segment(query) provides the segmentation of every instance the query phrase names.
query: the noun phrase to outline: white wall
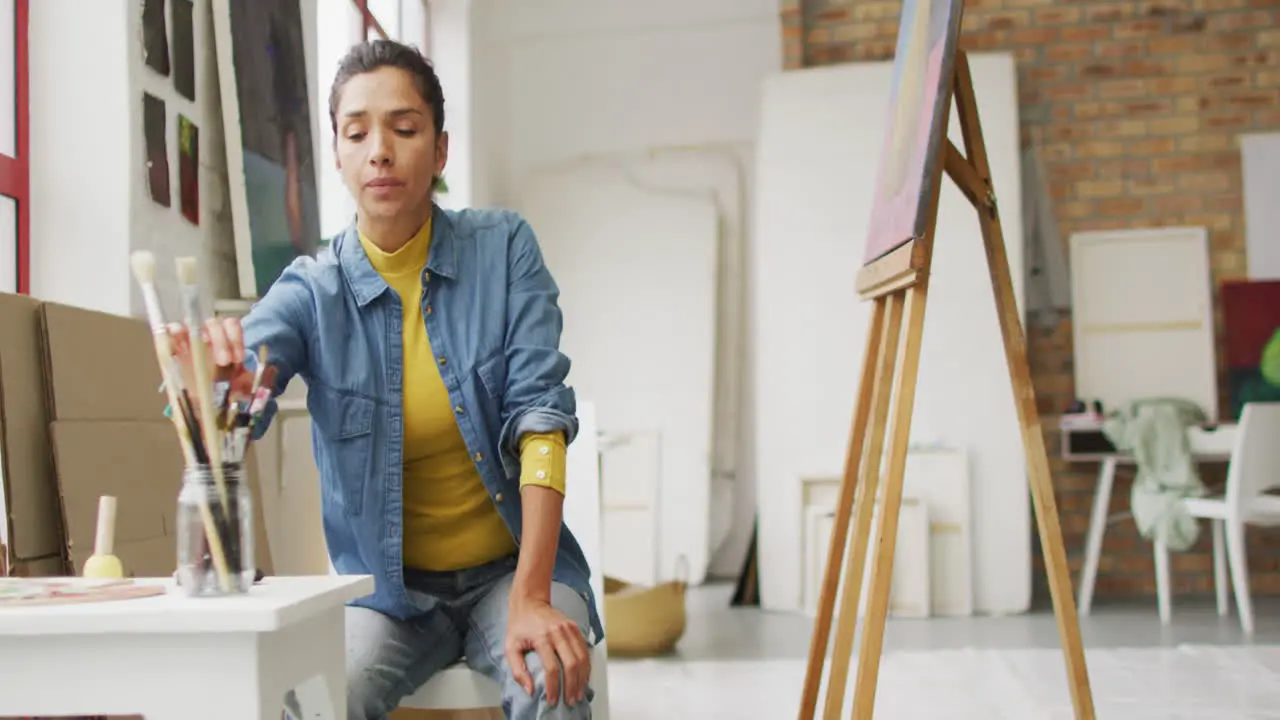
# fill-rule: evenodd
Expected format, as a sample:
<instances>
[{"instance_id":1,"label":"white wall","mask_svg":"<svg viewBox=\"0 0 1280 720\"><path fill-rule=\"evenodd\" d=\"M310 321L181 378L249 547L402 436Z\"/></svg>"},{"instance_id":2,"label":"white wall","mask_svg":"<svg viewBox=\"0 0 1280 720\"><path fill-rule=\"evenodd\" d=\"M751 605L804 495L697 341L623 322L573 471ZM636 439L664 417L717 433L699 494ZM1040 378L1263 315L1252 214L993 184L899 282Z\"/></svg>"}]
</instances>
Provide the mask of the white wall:
<instances>
[{"instance_id":1,"label":"white wall","mask_svg":"<svg viewBox=\"0 0 1280 720\"><path fill-rule=\"evenodd\" d=\"M759 246L752 266L754 329L751 357L756 365L752 384L758 409L755 443L760 497L760 590L766 610L799 610L803 605L803 479L842 476L872 304L858 299L853 284L862 256L888 117L886 104L892 77L892 62L841 65L780 73L767 80L760 149L761 195L757 205ZM1031 595L1031 528L1024 454L977 216L954 184L943 177L910 435L911 443L965 451L970 475L974 605L979 613L1004 614L1026 611ZM1023 250L1017 92L1013 57L1006 52L969 56L1017 304L1023 306ZM962 148L958 121L951 121L948 137Z\"/></svg>"},{"instance_id":2,"label":"white wall","mask_svg":"<svg viewBox=\"0 0 1280 720\"><path fill-rule=\"evenodd\" d=\"M172 261L179 255L199 256L207 277L216 278L227 257L214 248L230 242L225 193L225 165L219 140L222 131L211 45L199 43L210 31L207 0L196 0L194 14L196 102L177 94L172 76L162 76L144 65L140 37L140 4L134 0L103 0L87 3L68 0L30 3L31 159L31 291L38 298L119 314L141 314L143 307L129 268L129 253L143 248L157 256L157 282L164 298L176 297ZM164 101L170 176L170 207L153 203L148 192L141 110L144 91ZM193 120L199 131L200 227L181 217L176 116L180 113ZM207 301L220 283L214 281L203 289ZM168 311L178 313L176 298Z\"/></svg>"},{"instance_id":3,"label":"white wall","mask_svg":"<svg viewBox=\"0 0 1280 720\"><path fill-rule=\"evenodd\" d=\"M202 299L208 306L215 297L238 297L222 122L210 0L194 0L196 101L178 95L171 76L162 76L145 66L142 56L140 6L138 0L41 0L30 3L31 159L31 293L38 298L114 313L141 315L144 309L129 267L129 253L142 248L156 253L157 281L167 312L175 318L179 312L172 260L190 254L201 259ZM170 173L170 208L152 202L147 187L141 112L143 91L164 100ZM191 225L180 211L177 133L178 112L195 121L199 131L200 226ZM304 26L317 27L317 1L335 7L340 0L301 0ZM307 32L305 52L312 66L308 87L316 93L316 32Z\"/></svg>"},{"instance_id":4,"label":"white wall","mask_svg":"<svg viewBox=\"0 0 1280 720\"><path fill-rule=\"evenodd\" d=\"M31 236L31 291L36 297L119 313L129 312L128 257L132 242L131 213L135 195L144 191L145 176L135 170L141 154L140 141L133 138L133 114L140 114L141 100L133 65L141 50L131 50L138 35L130 19L138 3L127 0L98 0L89 4L74 0L39 0L30 4L29 24Z\"/></svg>"},{"instance_id":5,"label":"white wall","mask_svg":"<svg viewBox=\"0 0 1280 720\"><path fill-rule=\"evenodd\" d=\"M469 175L471 204L512 206L520 187L533 172L587 158L608 159L682 148L730 154L744 170L750 187L762 79L781 67L781 34L776 0L657 0L652 2L552 0L536 3L476 0L472 4L470 43L469 173L459 174L456 140L450 162L450 183ZM737 457L717 461L719 476L732 483L732 492L712 496L734 507L723 514L728 527L712 528L713 574L737 575L750 537L755 504L751 454L745 443L733 443ZM718 436L742 437L749 425L750 408L743 407L735 423L716 428ZM437 45L435 54L442 67L452 61ZM433 8L433 37L444 32Z\"/></svg>"}]
</instances>

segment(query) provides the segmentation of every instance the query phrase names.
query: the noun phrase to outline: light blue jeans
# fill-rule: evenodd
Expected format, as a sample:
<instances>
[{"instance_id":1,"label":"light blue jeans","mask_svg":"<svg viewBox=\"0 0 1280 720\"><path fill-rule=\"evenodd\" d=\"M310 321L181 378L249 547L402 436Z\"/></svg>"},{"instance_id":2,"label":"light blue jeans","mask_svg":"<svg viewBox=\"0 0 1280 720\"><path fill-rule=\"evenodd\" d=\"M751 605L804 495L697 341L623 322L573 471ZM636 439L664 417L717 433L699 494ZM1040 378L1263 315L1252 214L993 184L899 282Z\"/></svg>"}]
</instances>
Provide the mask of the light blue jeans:
<instances>
[{"instance_id":1,"label":"light blue jeans","mask_svg":"<svg viewBox=\"0 0 1280 720\"><path fill-rule=\"evenodd\" d=\"M504 655L508 602L516 561L514 557L476 568L453 572L423 572L406 569L406 584L414 601L436 599L434 609L411 621L401 621L363 607L346 608L347 690L348 720L384 720L399 703L439 671L462 659L473 669L493 679L500 686L505 717L511 720L589 720L592 689L587 688L585 701L569 707L562 697L554 707L546 702L545 675L539 654L530 651L524 658L536 688L531 697L513 679ZM552 605L579 626L584 638L590 638L589 611L585 601L569 587L557 583L552 586Z\"/></svg>"}]
</instances>

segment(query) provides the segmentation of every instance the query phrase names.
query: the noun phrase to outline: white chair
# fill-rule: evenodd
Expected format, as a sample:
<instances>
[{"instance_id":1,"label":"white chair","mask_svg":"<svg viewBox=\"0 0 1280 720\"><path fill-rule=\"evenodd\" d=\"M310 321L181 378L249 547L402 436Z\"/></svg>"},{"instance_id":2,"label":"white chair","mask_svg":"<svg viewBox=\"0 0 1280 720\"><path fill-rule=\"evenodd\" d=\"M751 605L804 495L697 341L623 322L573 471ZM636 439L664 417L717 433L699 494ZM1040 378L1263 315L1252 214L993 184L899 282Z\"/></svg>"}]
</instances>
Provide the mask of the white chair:
<instances>
[{"instance_id":1,"label":"white chair","mask_svg":"<svg viewBox=\"0 0 1280 720\"><path fill-rule=\"evenodd\" d=\"M583 549L592 574L591 582L603 623L604 599L602 557L600 480L596 415L593 403L579 401L577 413L581 430L568 451L564 518ZM458 663L437 674L414 693L402 701L400 707L427 710L460 710L501 707L500 688L495 682L469 668L463 663ZM602 641L593 648L591 682L594 698L591 705L594 720L609 720L607 660L607 642Z\"/></svg>"},{"instance_id":2,"label":"white chair","mask_svg":"<svg viewBox=\"0 0 1280 720\"><path fill-rule=\"evenodd\" d=\"M1224 497L1185 499L1182 505L1193 517L1207 519L1212 522L1216 600L1219 615L1227 615L1229 602L1227 573L1229 569L1243 631L1247 636L1254 632L1254 619L1250 593L1245 540L1245 524L1280 525L1280 496L1266 494L1267 490L1280 486L1280 403L1249 403L1244 406L1230 460ZM1156 542L1154 552L1159 613L1163 625L1171 621L1171 592L1169 552L1164 543Z\"/></svg>"}]
</instances>

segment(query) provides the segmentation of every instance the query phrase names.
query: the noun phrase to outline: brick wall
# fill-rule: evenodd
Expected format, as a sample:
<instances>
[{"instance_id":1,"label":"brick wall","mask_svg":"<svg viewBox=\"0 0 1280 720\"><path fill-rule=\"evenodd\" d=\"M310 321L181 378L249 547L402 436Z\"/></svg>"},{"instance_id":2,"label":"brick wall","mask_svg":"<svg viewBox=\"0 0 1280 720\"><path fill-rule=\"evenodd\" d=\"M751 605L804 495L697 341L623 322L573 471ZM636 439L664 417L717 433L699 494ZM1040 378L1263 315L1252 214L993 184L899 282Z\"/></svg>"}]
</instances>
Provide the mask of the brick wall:
<instances>
[{"instance_id":1,"label":"brick wall","mask_svg":"<svg viewBox=\"0 0 1280 720\"><path fill-rule=\"evenodd\" d=\"M1009 51L1017 57L1023 142L1033 138L1041 145L1062 236L1078 231L1143 226L1190 224L1209 228L1214 285L1246 274L1238 135L1248 132L1280 130L1280 0L1152 0L1146 1L970 0L966 3L961 44L967 51ZM900 6L898 0L782 0L784 63L787 69L844 62L889 60L893 57ZM1073 573L1079 570L1097 466L1059 461L1055 417L1073 398L1071 320L1067 314L1052 328L1029 328L1029 356L1046 432L1064 533ZM1120 522L1108 531L1095 596L1098 600L1155 594L1150 544L1138 536L1132 522ZM1250 562L1255 595L1280 593L1280 533L1250 532ZM1195 550L1174 556L1176 593L1201 594L1213 591L1208 529ZM1111 512L1127 510L1130 476L1118 477ZM1048 600L1042 572L1038 572L1036 596L1040 604ZM1222 482L1221 470L1206 471L1206 482Z\"/></svg>"}]
</instances>

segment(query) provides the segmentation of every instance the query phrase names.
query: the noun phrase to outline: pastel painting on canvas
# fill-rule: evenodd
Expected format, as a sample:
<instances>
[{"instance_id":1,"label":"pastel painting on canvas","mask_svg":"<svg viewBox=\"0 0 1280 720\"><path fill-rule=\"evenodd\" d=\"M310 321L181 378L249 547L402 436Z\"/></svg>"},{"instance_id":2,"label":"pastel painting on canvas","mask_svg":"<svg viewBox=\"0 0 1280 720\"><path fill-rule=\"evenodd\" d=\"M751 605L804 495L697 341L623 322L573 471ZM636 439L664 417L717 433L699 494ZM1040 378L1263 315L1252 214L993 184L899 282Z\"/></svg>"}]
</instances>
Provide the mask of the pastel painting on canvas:
<instances>
[{"instance_id":1,"label":"pastel painting on canvas","mask_svg":"<svg viewBox=\"0 0 1280 720\"><path fill-rule=\"evenodd\" d=\"M946 132L949 89L952 73L963 0L904 0L889 99L889 117L863 263L870 263L912 239L924 235L937 170L940 146Z\"/></svg>"},{"instance_id":2,"label":"pastel painting on canvas","mask_svg":"<svg viewBox=\"0 0 1280 720\"><path fill-rule=\"evenodd\" d=\"M1280 281L1245 281L1225 283L1221 289L1223 324L1229 403L1229 418L1236 421L1247 402L1280 402Z\"/></svg>"}]
</instances>

